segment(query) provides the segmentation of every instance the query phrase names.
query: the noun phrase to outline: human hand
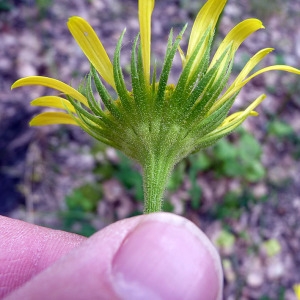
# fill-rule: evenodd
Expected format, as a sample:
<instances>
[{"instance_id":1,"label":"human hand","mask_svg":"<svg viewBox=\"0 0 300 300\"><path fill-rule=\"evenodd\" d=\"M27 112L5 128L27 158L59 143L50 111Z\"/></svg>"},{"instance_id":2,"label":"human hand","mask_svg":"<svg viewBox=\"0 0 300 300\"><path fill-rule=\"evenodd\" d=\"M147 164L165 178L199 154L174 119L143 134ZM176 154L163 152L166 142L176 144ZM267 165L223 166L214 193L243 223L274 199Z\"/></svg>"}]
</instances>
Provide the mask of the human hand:
<instances>
[{"instance_id":1,"label":"human hand","mask_svg":"<svg viewBox=\"0 0 300 300\"><path fill-rule=\"evenodd\" d=\"M169 213L156 213L122 220L111 225L98 232L88 239L77 235L45 228L0 216L0 299L9 293L6 299L90 299L152 299L195 299L212 300L221 299L222 291L222 271L219 256L206 236L193 224L186 219Z\"/></svg>"}]
</instances>

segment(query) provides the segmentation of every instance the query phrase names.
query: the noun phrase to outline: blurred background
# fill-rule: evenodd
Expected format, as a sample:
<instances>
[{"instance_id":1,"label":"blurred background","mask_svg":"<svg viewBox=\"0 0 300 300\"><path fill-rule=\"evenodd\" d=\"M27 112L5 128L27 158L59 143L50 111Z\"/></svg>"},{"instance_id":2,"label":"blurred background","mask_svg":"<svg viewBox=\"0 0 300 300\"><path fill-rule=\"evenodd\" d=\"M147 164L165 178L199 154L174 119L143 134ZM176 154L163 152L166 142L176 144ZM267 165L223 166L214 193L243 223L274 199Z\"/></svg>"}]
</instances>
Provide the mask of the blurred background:
<instances>
[{"instance_id":1,"label":"blurred background","mask_svg":"<svg viewBox=\"0 0 300 300\"><path fill-rule=\"evenodd\" d=\"M78 233L87 236L117 220L143 213L142 181L139 167L118 152L93 140L79 128L70 126L53 126L30 128L27 123L41 109L29 105L30 100L43 95L56 93L39 86L10 90L11 84L20 77L35 75L54 77L76 87L89 70L89 63L69 33L66 24L69 16L78 15L87 19L97 32L111 57L122 29L127 28L122 51L122 60L125 76L129 84L130 52L134 37L138 33L137 0L112 1L108 0L18 0L12 1L0 0L0 214L49 227ZM224 299L296 299L292 286L300 281L300 78L283 72L275 71L258 76L243 89L238 97L233 111L244 108L260 94L267 93L267 98L258 109L260 116L251 118L233 134L206 150L191 156L176 166L165 193L164 210L183 215L205 231L217 248L222 258L225 275ZM256 17L262 20L266 28L256 33L245 41L237 53L232 78L240 71L250 57L264 47L274 47L275 51L264 60L260 67L272 64L286 64L300 68L300 0L229 0L221 20L215 43L216 47L228 31L239 22L250 17ZM153 17L153 57L162 65L169 30L173 27L176 33L188 22L190 31L192 23L204 0L157 0ZM180 58L176 57L170 82L175 82L181 69ZM188 32L182 40L183 49L187 43Z\"/></svg>"}]
</instances>

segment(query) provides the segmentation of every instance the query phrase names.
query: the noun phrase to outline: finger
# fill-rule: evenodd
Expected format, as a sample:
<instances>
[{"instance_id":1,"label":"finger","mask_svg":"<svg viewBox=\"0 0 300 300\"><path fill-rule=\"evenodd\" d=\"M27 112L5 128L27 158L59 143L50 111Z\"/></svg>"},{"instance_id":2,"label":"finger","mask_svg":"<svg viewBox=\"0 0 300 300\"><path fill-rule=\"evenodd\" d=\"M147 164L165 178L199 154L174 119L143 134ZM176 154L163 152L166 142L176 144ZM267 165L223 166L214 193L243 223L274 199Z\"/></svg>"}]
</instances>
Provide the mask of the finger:
<instances>
[{"instance_id":1,"label":"finger","mask_svg":"<svg viewBox=\"0 0 300 300\"><path fill-rule=\"evenodd\" d=\"M94 235L79 246L11 295L6 299L132 299L199 299L212 300L221 299L222 287L222 272L219 256L206 236L194 225L186 219L172 214L158 213L133 218L120 221L109 226Z\"/></svg>"},{"instance_id":2,"label":"finger","mask_svg":"<svg viewBox=\"0 0 300 300\"><path fill-rule=\"evenodd\" d=\"M1 216L0 217L0 299L13 290L27 281L46 268L63 255L81 243L85 238L77 235L55 230L45 228L31 224Z\"/></svg>"}]
</instances>

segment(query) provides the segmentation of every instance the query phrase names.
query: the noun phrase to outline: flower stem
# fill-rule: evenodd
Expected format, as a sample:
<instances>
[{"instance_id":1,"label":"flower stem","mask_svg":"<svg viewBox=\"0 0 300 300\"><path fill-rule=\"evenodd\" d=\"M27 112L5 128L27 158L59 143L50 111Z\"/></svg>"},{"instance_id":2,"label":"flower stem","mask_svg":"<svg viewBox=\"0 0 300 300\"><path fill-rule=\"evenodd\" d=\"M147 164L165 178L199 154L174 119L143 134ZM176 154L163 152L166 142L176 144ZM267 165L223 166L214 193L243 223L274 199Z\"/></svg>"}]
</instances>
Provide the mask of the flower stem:
<instances>
[{"instance_id":1,"label":"flower stem","mask_svg":"<svg viewBox=\"0 0 300 300\"><path fill-rule=\"evenodd\" d=\"M163 196L167 182L168 180L174 165L168 158L160 158L151 156L147 161L143 167L144 198L144 214L150 214L148 213L158 212L162 211Z\"/></svg>"}]
</instances>

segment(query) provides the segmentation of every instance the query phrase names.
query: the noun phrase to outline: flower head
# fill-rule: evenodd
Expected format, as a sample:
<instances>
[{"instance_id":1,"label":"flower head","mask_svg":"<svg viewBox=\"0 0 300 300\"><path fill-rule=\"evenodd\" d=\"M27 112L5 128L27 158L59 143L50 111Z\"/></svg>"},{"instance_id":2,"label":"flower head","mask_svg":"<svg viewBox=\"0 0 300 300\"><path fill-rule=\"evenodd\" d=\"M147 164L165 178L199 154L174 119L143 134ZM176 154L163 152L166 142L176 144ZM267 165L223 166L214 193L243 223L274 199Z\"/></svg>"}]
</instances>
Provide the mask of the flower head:
<instances>
[{"instance_id":1,"label":"flower head","mask_svg":"<svg viewBox=\"0 0 300 300\"><path fill-rule=\"evenodd\" d=\"M155 65L151 75L151 18L155 0L139 0L139 13L140 33L133 45L131 59L131 91L126 86L120 64L120 53L124 31L119 39L112 62L90 24L80 17L71 17L67 24L71 33L91 64L91 70L84 83L78 90L55 79L38 76L23 78L15 82L11 88L29 85L42 85L53 88L64 94L65 98L54 96L39 97L31 102L32 105L47 106L61 109L61 112L45 112L34 117L30 123L33 127L52 124L66 124L77 125L100 141L118 149L141 164L144 174L146 200L158 198L159 203L168 176L175 164L191 153L211 145L237 127L249 116L256 116L255 108L263 101L266 95L261 95L244 110L228 115L236 97L245 84L258 75L271 70L280 70L300 74L299 70L288 66L278 65L267 67L249 75L261 60L274 49L265 48L254 55L229 87L225 89L230 75L235 53L246 38L257 30L264 28L260 20L248 19L235 26L227 35L211 59L211 48L216 25L227 0L208 0L198 14L192 28L186 53L179 47L186 25L174 40L172 29L170 33L163 66L158 80ZM167 84L174 56L178 50L182 60L182 72L176 84ZM106 88L106 83L117 92L117 99L113 99ZM101 102L94 98L94 87L100 96ZM160 210L157 206L148 210Z\"/></svg>"}]
</instances>

